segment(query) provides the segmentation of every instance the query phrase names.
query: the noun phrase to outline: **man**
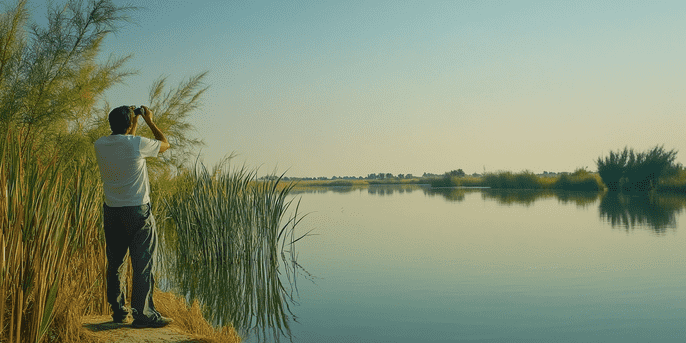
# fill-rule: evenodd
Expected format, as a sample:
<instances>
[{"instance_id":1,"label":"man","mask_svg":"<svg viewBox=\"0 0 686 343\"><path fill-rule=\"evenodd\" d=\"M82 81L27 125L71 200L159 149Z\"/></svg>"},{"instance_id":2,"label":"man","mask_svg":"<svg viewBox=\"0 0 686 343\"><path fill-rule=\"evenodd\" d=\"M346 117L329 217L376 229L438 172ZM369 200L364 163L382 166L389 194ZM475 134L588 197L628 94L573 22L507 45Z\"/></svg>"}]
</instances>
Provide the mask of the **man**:
<instances>
[{"instance_id":1,"label":"man","mask_svg":"<svg viewBox=\"0 0 686 343\"><path fill-rule=\"evenodd\" d=\"M164 135L154 123L152 111L144 106L136 110L132 107L122 106L109 112L109 121L112 134L98 139L94 144L104 190L105 200L103 207L103 216L108 264L107 273L107 298L113 312L112 318L114 323L124 323L129 313L125 306L126 294L121 288L120 275L125 255L128 249L133 268L131 305L134 327L163 327L173 320L161 316L155 309L153 301L154 278L153 280L154 257L157 246L157 237L155 219L151 212L150 199L150 188L145 157L154 157L170 148L170 145ZM135 136L139 114L154 133L155 140Z\"/></svg>"}]
</instances>

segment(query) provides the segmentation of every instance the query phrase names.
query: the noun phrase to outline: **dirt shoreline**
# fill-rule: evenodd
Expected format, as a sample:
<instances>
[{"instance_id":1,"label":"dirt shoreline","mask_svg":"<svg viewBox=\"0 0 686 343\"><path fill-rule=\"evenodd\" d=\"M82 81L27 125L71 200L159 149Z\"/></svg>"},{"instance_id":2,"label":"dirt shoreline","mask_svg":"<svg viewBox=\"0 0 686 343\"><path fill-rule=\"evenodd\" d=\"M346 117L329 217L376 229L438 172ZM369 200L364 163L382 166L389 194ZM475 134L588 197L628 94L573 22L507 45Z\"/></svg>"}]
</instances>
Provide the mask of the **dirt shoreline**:
<instances>
[{"instance_id":1,"label":"dirt shoreline","mask_svg":"<svg viewBox=\"0 0 686 343\"><path fill-rule=\"evenodd\" d=\"M215 342L215 340L199 335L193 335L185 332L173 323L166 327L160 328L135 328L131 326L131 322L120 324L112 322L112 318L108 315L102 316L90 316L82 317L83 334L94 341L117 343L204 343Z\"/></svg>"}]
</instances>

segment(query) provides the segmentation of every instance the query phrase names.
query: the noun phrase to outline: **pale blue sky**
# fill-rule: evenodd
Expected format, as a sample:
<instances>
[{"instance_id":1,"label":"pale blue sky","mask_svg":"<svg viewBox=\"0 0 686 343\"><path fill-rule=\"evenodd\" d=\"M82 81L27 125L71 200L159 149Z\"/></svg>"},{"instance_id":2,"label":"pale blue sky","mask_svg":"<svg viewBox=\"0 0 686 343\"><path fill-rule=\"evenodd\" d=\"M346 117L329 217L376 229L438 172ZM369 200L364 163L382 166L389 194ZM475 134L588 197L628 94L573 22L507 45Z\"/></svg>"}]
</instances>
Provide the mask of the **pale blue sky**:
<instances>
[{"instance_id":1,"label":"pale blue sky","mask_svg":"<svg viewBox=\"0 0 686 343\"><path fill-rule=\"evenodd\" d=\"M191 117L206 145L201 151L207 165L234 151L240 155L235 161L267 172L288 170L287 176L365 176L370 173L442 173L459 167L469 173L500 170L567 171L586 166L593 170L595 157L626 146L642 150L658 144L681 151L677 161L686 161L686 1L607 1L199 1L114 1L144 8L131 14L136 23L107 38L104 56L136 54L127 67L141 71L106 94L111 104L145 104L149 85L162 74L175 83L203 71L209 71L204 109Z\"/></svg>"}]
</instances>

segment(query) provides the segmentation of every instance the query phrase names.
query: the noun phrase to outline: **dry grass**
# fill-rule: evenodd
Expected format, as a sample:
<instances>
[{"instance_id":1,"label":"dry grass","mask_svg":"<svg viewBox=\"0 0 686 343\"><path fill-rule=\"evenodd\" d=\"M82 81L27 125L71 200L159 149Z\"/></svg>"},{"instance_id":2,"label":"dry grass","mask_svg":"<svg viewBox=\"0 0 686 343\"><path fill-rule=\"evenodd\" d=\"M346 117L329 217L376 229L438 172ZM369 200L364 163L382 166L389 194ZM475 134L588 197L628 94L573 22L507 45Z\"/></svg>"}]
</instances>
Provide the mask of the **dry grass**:
<instances>
[{"instance_id":1,"label":"dry grass","mask_svg":"<svg viewBox=\"0 0 686 343\"><path fill-rule=\"evenodd\" d=\"M105 272L106 268L105 244L101 229L102 193L96 169L85 160L62 162L57 160L47 161L37 160L32 153L34 147L20 138L22 132L7 131L0 153L0 300L0 342L80 342L88 340L80 329L82 315L107 315L110 310L106 300ZM161 307L179 319L179 325L189 332L213 337L222 342L238 337L232 328L213 329L203 320L197 305L188 307L168 294L159 293Z\"/></svg>"},{"instance_id":2,"label":"dry grass","mask_svg":"<svg viewBox=\"0 0 686 343\"><path fill-rule=\"evenodd\" d=\"M104 265L104 247L99 231L101 190L87 161L42 161L33 155L33 145L21 139L22 132L7 131L0 157L0 228L1 266L0 291L0 322L3 326L0 336L0 341L16 342L69 341L73 339L75 332L69 324L83 312L104 312L104 292L104 285L99 282Z\"/></svg>"},{"instance_id":3,"label":"dry grass","mask_svg":"<svg viewBox=\"0 0 686 343\"><path fill-rule=\"evenodd\" d=\"M154 294L155 304L156 308L166 317L172 318L174 321L170 326L178 328L203 342L230 343L237 343L242 341L235 329L231 326L226 326L216 329L205 320L202 314L202 310L197 299L189 306L184 299L170 292L163 292L156 290Z\"/></svg>"}]
</instances>

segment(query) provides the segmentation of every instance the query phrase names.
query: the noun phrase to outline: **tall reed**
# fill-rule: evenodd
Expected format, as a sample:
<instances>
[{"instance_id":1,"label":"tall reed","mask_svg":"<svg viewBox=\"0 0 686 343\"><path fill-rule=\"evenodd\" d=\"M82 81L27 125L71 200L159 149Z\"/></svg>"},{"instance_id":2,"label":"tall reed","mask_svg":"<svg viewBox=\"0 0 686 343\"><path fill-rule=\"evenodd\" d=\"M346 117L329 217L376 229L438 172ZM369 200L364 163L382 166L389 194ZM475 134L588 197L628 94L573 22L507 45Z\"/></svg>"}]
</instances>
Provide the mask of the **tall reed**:
<instances>
[{"instance_id":1,"label":"tall reed","mask_svg":"<svg viewBox=\"0 0 686 343\"><path fill-rule=\"evenodd\" d=\"M166 260L168 282L181 294L186 294L189 299L198 299L204 307L204 312L208 319L217 325L232 324L243 332L253 330L259 335L290 335L289 322L292 314L288 303L293 300L292 278L298 267L295 258L294 243L304 236L296 238L293 232L299 220L296 207L293 215L287 218L286 214L293 200L287 200L292 184L285 187L279 185L280 178L256 183L256 173L243 168L228 171L224 164L219 164L211 172L201 165L177 177L181 186L166 202L169 220L164 231L164 256ZM279 269L279 260L284 264L284 269ZM282 280L282 271L289 280Z\"/></svg>"},{"instance_id":2,"label":"tall reed","mask_svg":"<svg viewBox=\"0 0 686 343\"><path fill-rule=\"evenodd\" d=\"M0 336L0 342L39 342L45 339L67 341L74 338L77 333L72 325L62 325L74 320L73 305L78 302L89 303L94 311L104 311L104 302L91 302L94 293L104 298L104 286L98 282L100 272L103 268L102 258L104 253L98 229L100 218L100 190L93 177L92 166L85 160L62 161L58 160L42 161L34 158L33 147L22 139L24 133L9 129L5 135L0 156L0 300L0 322L3 326Z\"/></svg>"}]
</instances>

